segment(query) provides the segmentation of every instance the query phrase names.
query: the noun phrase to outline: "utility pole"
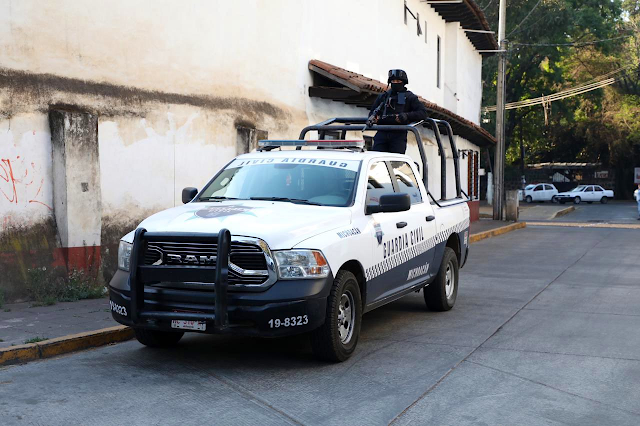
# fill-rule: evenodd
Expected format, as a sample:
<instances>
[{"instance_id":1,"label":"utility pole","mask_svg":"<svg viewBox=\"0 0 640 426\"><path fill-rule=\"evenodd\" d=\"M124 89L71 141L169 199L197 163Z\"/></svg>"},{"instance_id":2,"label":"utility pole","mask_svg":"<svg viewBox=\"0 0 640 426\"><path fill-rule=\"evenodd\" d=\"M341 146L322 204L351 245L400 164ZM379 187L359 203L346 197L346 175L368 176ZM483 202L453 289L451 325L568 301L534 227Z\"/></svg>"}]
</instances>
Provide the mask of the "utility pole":
<instances>
[{"instance_id":1,"label":"utility pole","mask_svg":"<svg viewBox=\"0 0 640 426\"><path fill-rule=\"evenodd\" d=\"M505 82L507 41L505 40L506 12L506 0L500 0L499 11L499 21L498 36L499 50L498 55L499 61L498 65L497 88L496 119L496 136L497 142L494 159L495 171L494 179L493 220L503 220L503 204L505 199L504 184L505 144Z\"/></svg>"}]
</instances>

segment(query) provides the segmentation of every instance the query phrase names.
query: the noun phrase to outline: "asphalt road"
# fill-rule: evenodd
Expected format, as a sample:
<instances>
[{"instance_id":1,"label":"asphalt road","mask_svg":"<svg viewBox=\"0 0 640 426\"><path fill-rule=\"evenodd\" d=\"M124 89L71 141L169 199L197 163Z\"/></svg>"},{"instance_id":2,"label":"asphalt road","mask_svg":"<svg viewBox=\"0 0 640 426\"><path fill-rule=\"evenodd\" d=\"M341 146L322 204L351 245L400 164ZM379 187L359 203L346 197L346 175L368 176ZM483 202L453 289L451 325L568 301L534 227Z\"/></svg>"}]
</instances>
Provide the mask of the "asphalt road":
<instances>
[{"instance_id":1,"label":"asphalt road","mask_svg":"<svg viewBox=\"0 0 640 426\"><path fill-rule=\"evenodd\" d=\"M616 201L612 201L607 204L593 203L592 204L582 203L575 205L572 203L561 204L545 202L541 203L521 204L520 221L540 221L551 220L555 222L605 223L622 224L640 224L638 220L638 214L637 203L633 202ZM575 211L559 217L554 217L554 214L561 210L574 206Z\"/></svg>"},{"instance_id":2,"label":"asphalt road","mask_svg":"<svg viewBox=\"0 0 640 426\"><path fill-rule=\"evenodd\" d=\"M639 425L640 417L640 230L546 227L531 227L473 244L469 264L463 269L458 302L452 311L444 313L426 312L421 294L413 294L365 316L358 350L352 359L339 365L315 362L304 338L273 340L202 336L188 337L178 349L153 350L142 347L135 341L39 362L0 369L0 425L44 424L49 425L87 424L96 425L197 424L364 424L512 424Z\"/></svg>"}]
</instances>

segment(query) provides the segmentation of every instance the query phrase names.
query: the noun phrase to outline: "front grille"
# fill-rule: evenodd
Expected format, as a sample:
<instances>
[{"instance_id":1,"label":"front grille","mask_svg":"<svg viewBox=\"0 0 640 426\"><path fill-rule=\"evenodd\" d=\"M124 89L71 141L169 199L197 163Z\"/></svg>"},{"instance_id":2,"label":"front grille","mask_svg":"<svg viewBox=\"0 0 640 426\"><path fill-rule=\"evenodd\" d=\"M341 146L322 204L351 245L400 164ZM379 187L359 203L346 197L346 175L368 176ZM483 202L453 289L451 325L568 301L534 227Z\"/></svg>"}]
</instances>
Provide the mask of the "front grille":
<instances>
[{"instance_id":1,"label":"front grille","mask_svg":"<svg viewBox=\"0 0 640 426\"><path fill-rule=\"evenodd\" d=\"M200 266L215 267L216 263L214 259L217 254L217 243L211 243L165 241L149 241L144 256L144 265L160 265L179 264L179 262L172 262L169 255L178 255L182 260L189 259L197 260L189 266ZM259 246L253 244L233 241L230 248L230 262L243 270L257 270L264 271L268 270L265 254ZM229 267L229 284L250 284L255 285L264 283L269 277L265 275L243 275Z\"/></svg>"}]
</instances>

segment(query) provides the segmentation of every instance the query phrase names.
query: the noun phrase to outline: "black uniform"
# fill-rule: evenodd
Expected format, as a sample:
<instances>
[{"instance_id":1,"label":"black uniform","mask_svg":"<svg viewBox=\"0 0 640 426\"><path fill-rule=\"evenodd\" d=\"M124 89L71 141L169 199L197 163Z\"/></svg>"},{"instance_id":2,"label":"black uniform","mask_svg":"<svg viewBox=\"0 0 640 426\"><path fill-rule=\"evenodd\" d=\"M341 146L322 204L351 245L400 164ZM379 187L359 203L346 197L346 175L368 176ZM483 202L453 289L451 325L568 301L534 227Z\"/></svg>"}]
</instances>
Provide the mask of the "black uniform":
<instances>
[{"instance_id":1,"label":"black uniform","mask_svg":"<svg viewBox=\"0 0 640 426\"><path fill-rule=\"evenodd\" d=\"M397 92L390 90L378 96L370 112L370 116L381 103L385 103L380 112L380 117L376 124L385 125L404 125L423 120L427 118L427 111L425 107L415 94L405 88ZM407 131L378 131L374 138L373 151L380 151L398 153L404 154L406 150L407 138Z\"/></svg>"}]
</instances>

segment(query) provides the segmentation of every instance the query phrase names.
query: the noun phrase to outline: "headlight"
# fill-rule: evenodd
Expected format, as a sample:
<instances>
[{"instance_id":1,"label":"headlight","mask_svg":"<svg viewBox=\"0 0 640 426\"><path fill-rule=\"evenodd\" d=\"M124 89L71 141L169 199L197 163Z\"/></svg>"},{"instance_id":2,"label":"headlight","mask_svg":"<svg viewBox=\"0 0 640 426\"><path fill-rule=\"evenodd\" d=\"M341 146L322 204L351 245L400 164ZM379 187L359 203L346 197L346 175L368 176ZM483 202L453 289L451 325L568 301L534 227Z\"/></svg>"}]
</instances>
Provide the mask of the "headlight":
<instances>
[{"instance_id":1,"label":"headlight","mask_svg":"<svg viewBox=\"0 0 640 426\"><path fill-rule=\"evenodd\" d=\"M277 265L279 278L284 279L326 278L329 274L329 267L325 258L320 251L312 250L287 250L283 251L278 251L274 253Z\"/></svg>"},{"instance_id":2,"label":"headlight","mask_svg":"<svg viewBox=\"0 0 640 426\"><path fill-rule=\"evenodd\" d=\"M120 241L118 251L118 265L119 269L126 271L130 271L130 259L132 248L132 244L124 241Z\"/></svg>"}]
</instances>

